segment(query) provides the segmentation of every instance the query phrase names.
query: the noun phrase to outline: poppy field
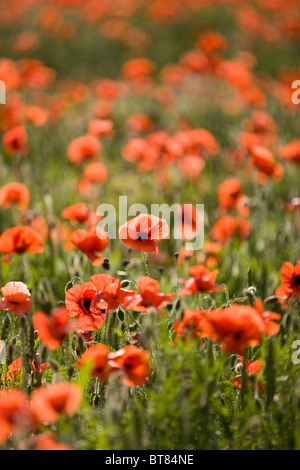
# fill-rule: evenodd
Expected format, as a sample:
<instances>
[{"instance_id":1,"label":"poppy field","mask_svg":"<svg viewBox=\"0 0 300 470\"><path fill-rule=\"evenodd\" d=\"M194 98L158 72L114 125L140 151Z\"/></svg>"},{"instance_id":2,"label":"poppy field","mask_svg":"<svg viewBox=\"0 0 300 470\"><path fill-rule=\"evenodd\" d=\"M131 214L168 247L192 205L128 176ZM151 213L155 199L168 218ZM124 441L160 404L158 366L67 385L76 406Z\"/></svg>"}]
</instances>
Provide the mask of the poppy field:
<instances>
[{"instance_id":1,"label":"poppy field","mask_svg":"<svg viewBox=\"0 0 300 470\"><path fill-rule=\"evenodd\" d=\"M0 0L0 450L183 450L300 450L300 131L300 0L287 0ZM154 205L161 207L156 215L150 210Z\"/></svg>"}]
</instances>

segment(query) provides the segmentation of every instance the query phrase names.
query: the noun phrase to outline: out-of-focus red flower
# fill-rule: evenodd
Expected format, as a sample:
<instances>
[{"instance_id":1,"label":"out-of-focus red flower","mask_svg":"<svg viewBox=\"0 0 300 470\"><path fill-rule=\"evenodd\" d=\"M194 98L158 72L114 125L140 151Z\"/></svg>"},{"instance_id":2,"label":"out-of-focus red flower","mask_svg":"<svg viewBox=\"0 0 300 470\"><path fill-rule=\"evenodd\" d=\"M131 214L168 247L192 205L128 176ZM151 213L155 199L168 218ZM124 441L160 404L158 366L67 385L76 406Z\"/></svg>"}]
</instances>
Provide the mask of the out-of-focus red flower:
<instances>
[{"instance_id":1,"label":"out-of-focus red flower","mask_svg":"<svg viewBox=\"0 0 300 470\"><path fill-rule=\"evenodd\" d=\"M68 156L71 162L79 165L83 163L88 160L94 159L98 156L101 151L102 147L100 143L96 137L89 135L79 137L73 140L70 144L68 148Z\"/></svg>"},{"instance_id":2,"label":"out-of-focus red flower","mask_svg":"<svg viewBox=\"0 0 300 470\"><path fill-rule=\"evenodd\" d=\"M112 120L106 119L95 119L91 121L90 120L88 131L89 135L93 136L97 138L104 137L108 137L112 136L113 124Z\"/></svg>"},{"instance_id":3,"label":"out-of-focus red flower","mask_svg":"<svg viewBox=\"0 0 300 470\"><path fill-rule=\"evenodd\" d=\"M33 393L32 400L32 411L35 423L38 424L51 424L56 422L62 416L69 417L75 414L80 406L82 395L81 389L77 385L70 383L55 383L38 389L37 391Z\"/></svg>"},{"instance_id":4,"label":"out-of-focus red flower","mask_svg":"<svg viewBox=\"0 0 300 470\"><path fill-rule=\"evenodd\" d=\"M71 242L87 256L91 262L93 266L97 266L103 264L103 258L98 254L105 251L109 243L109 239L107 235L104 230L100 228L95 226L90 226L87 230L81 229L74 231L71 237Z\"/></svg>"},{"instance_id":5,"label":"out-of-focus red flower","mask_svg":"<svg viewBox=\"0 0 300 470\"><path fill-rule=\"evenodd\" d=\"M38 332L38 336L41 342L43 342L49 349L54 350L58 349L61 345L65 337L73 330L73 326L71 325L68 313L64 307L59 307L52 310L50 315L46 315L43 311L36 311L33 316L32 322L34 327Z\"/></svg>"},{"instance_id":6,"label":"out-of-focus red flower","mask_svg":"<svg viewBox=\"0 0 300 470\"><path fill-rule=\"evenodd\" d=\"M100 183L104 183L107 180L108 176L108 172L107 168L105 164L101 162L93 162L89 164L85 167L84 174L84 178L92 182Z\"/></svg>"},{"instance_id":7,"label":"out-of-focus red flower","mask_svg":"<svg viewBox=\"0 0 300 470\"><path fill-rule=\"evenodd\" d=\"M10 228L4 231L0 237L0 253L17 254L21 254L25 252L32 253L42 253L44 250L44 240L42 236L38 231L31 227L22 226Z\"/></svg>"},{"instance_id":8,"label":"out-of-focus red flower","mask_svg":"<svg viewBox=\"0 0 300 470\"><path fill-rule=\"evenodd\" d=\"M14 361L8 366L8 371L6 375L6 380L13 382L20 381L21 379L21 372L22 362L21 358L19 358ZM48 369L49 364L47 363L42 364L38 367L38 371L35 365L35 361L33 361L31 371L32 376L35 372L37 375L41 375L44 370ZM1 380L4 381L5 379L4 375L2 375Z\"/></svg>"},{"instance_id":9,"label":"out-of-focus red flower","mask_svg":"<svg viewBox=\"0 0 300 470\"><path fill-rule=\"evenodd\" d=\"M199 310L185 310L183 316L182 320L178 318L174 321L173 328L176 332L179 337L183 339L187 339L191 337L191 338L198 339L202 337L202 325L205 315L205 311Z\"/></svg>"},{"instance_id":10,"label":"out-of-focus red flower","mask_svg":"<svg viewBox=\"0 0 300 470\"><path fill-rule=\"evenodd\" d=\"M158 282L150 277L146 276L141 276L138 283L139 294L135 294L131 296L129 296L125 299L124 306L126 309L131 308L136 311L150 312L151 308L155 308L156 310L160 310L173 300L175 298L175 294L164 294L160 292L160 286Z\"/></svg>"},{"instance_id":11,"label":"out-of-focus red flower","mask_svg":"<svg viewBox=\"0 0 300 470\"><path fill-rule=\"evenodd\" d=\"M77 362L78 367L81 368L86 364L93 362L93 367L91 372L91 376L98 377L101 382L105 382L108 380L111 370L109 363L109 355L111 352L108 346L102 344L98 344L93 346L86 350L81 358Z\"/></svg>"},{"instance_id":12,"label":"out-of-focus red flower","mask_svg":"<svg viewBox=\"0 0 300 470\"><path fill-rule=\"evenodd\" d=\"M281 319L281 315L277 313L270 311L264 311L264 305L262 301L260 300L256 300L254 304L255 307L258 312L261 316L265 324L266 332L266 334L270 336L274 336L279 333L280 329L279 323L275 323L275 321L280 321Z\"/></svg>"},{"instance_id":13,"label":"out-of-focus red flower","mask_svg":"<svg viewBox=\"0 0 300 470\"><path fill-rule=\"evenodd\" d=\"M252 362L249 360L247 360L246 365L246 370L249 375L256 376L260 374L263 366L262 362L258 360ZM240 389L242 385L242 375L236 375L232 381L232 383L237 386L236 387ZM238 363L242 363L243 361L243 357L239 356L238 357ZM258 389L262 391L265 388L260 385Z\"/></svg>"},{"instance_id":14,"label":"out-of-focus red flower","mask_svg":"<svg viewBox=\"0 0 300 470\"><path fill-rule=\"evenodd\" d=\"M267 177L271 177L279 181L281 180L284 174L283 166L276 162L271 152L266 148L261 145L253 145L250 149L252 156L252 162L255 167L260 171L258 177L260 182L264 182Z\"/></svg>"},{"instance_id":15,"label":"out-of-focus red flower","mask_svg":"<svg viewBox=\"0 0 300 470\"><path fill-rule=\"evenodd\" d=\"M22 315L29 312L32 308L32 304L30 298L31 294L25 283L20 282L10 282L0 289L3 296L3 299L0 300L0 309L4 310L8 310L12 313L16 315Z\"/></svg>"},{"instance_id":16,"label":"out-of-focus red flower","mask_svg":"<svg viewBox=\"0 0 300 470\"><path fill-rule=\"evenodd\" d=\"M244 219L239 219L234 217L228 216L224 216L216 222L211 232L211 237L217 242L224 244L231 241L235 235L241 240L247 239L252 230L252 226L250 222Z\"/></svg>"},{"instance_id":17,"label":"out-of-focus red flower","mask_svg":"<svg viewBox=\"0 0 300 470\"><path fill-rule=\"evenodd\" d=\"M24 126L20 125L6 132L3 136L3 145L5 149L11 156L20 155L27 155L28 151L27 141L28 137L27 132Z\"/></svg>"},{"instance_id":18,"label":"out-of-focus red flower","mask_svg":"<svg viewBox=\"0 0 300 470\"><path fill-rule=\"evenodd\" d=\"M300 164L300 140L295 140L285 146L280 148L279 153L280 157L287 160Z\"/></svg>"},{"instance_id":19,"label":"out-of-focus red flower","mask_svg":"<svg viewBox=\"0 0 300 470\"><path fill-rule=\"evenodd\" d=\"M32 423L30 408L25 395L21 390L12 388L11 389L7 389L0 392L0 445L5 444L11 433L20 433L24 431L24 429L31 427Z\"/></svg>"},{"instance_id":20,"label":"out-of-focus red flower","mask_svg":"<svg viewBox=\"0 0 300 470\"><path fill-rule=\"evenodd\" d=\"M120 239L127 245L144 252L154 252L158 255L158 242L167 238L169 234L169 228L167 222L163 219L161 219L153 215L141 214L140 215L130 220L120 227L119 234Z\"/></svg>"},{"instance_id":21,"label":"out-of-focus red flower","mask_svg":"<svg viewBox=\"0 0 300 470\"><path fill-rule=\"evenodd\" d=\"M30 201L30 192L24 184L17 182L13 182L5 185L0 189L0 207L8 208L14 205L18 206L20 210L24 210L27 208Z\"/></svg>"},{"instance_id":22,"label":"out-of-focus red flower","mask_svg":"<svg viewBox=\"0 0 300 470\"><path fill-rule=\"evenodd\" d=\"M124 349L120 350L115 353L110 353L109 358L109 364L113 372L120 375L122 382L126 385L131 387L145 384L147 382L150 371L150 366L149 362L150 358L150 354L144 350L139 348L134 345L127 345Z\"/></svg>"},{"instance_id":23,"label":"out-of-focus red flower","mask_svg":"<svg viewBox=\"0 0 300 470\"><path fill-rule=\"evenodd\" d=\"M228 352L243 354L246 348L250 346L253 347L258 345L261 340L263 335L267 331L261 315L257 311L256 309L249 306L242 306L234 305L220 310L215 309L208 312L203 325L203 335L209 336L211 340L221 342L223 349Z\"/></svg>"},{"instance_id":24,"label":"out-of-focus red flower","mask_svg":"<svg viewBox=\"0 0 300 470\"><path fill-rule=\"evenodd\" d=\"M180 296L183 296L200 292L216 292L222 290L222 287L215 283L215 281L219 271L218 270L210 271L203 265L197 265L189 267L189 273L191 277L187 280L180 280L185 284L184 288L180 290Z\"/></svg>"}]
</instances>

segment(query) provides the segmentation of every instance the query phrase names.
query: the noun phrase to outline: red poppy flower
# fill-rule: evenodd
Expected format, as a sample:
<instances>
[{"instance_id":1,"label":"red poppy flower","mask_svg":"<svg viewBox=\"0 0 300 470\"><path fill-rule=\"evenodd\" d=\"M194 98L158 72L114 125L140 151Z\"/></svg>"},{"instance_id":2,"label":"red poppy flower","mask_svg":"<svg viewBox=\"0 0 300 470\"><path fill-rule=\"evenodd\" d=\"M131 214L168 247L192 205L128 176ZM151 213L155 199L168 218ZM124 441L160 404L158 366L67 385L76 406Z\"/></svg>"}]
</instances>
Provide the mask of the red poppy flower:
<instances>
[{"instance_id":1,"label":"red poppy flower","mask_svg":"<svg viewBox=\"0 0 300 470\"><path fill-rule=\"evenodd\" d=\"M34 253L42 253L44 250L44 240L42 236L38 231L31 227L22 226L18 227L14 227L4 231L0 237L0 252L4 253L15 254L20 254L25 252Z\"/></svg>"},{"instance_id":2,"label":"red poppy flower","mask_svg":"<svg viewBox=\"0 0 300 470\"><path fill-rule=\"evenodd\" d=\"M196 237L199 233L201 229L201 223L204 223L201 219L201 213L197 209L197 208L190 203L184 203L181 207L181 232L184 240L191 240Z\"/></svg>"},{"instance_id":3,"label":"red poppy flower","mask_svg":"<svg viewBox=\"0 0 300 470\"><path fill-rule=\"evenodd\" d=\"M178 317L173 324L173 328L176 332L178 336L184 339L191 337L195 339L202 336L202 325L206 312L201 310L188 310L184 311L183 319L181 321Z\"/></svg>"},{"instance_id":4,"label":"red poppy flower","mask_svg":"<svg viewBox=\"0 0 300 470\"><path fill-rule=\"evenodd\" d=\"M98 377L101 382L105 382L108 380L111 370L108 360L109 355L111 352L108 346L102 344L98 344L93 346L86 350L81 359L78 359L77 364L80 369L82 366L91 362L93 363L93 367L91 372L91 376Z\"/></svg>"},{"instance_id":5,"label":"red poppy flower","mask_svg":"<svg viewBox=\"0 0 300 470\"><path fill-rule=\"evenodd\" d=\"M88 257L94 267L103 264L103 258L98 254L105 251L108 246L109 242L109 238L104 230L100 228L95 226L90 226L87 230L81 229L74 231L70 239L72 243L84 253Z\"/></svg>"},{"instance_id":6,"label":"red poppy flower","mask_svg":"<svg viewBox=\"0 0 300 470\"><path fill-rule=\"evenodd\" d=\"M235 235L241 240L247 239L250 233L251 233L252 227L251 223L247 220L228 216L224 216L217 221L214 226L211 232L211 236L215 241L223 244L231 241Z\"/></svg>"},{"instance_id":7,"label":"red poppy flower","mask_svg":"<svg viewBox=\"0 0 300 470\"><path fill-rule=\"evenodd\" d=\"M300 303L300 260L294 267L292 263L288 262L283 265L281 273L281 277L282 285L277 289L275 293L279 298L283 299L283 303L286 305L291 297L295 295Z\"/></svg>"},{"instance_id":8,"label":"red poppy flower","mask_svg":"<svg viewBox=\"0 0 300 470\"><path fill-rule=\"evenodd\" d=\"M295 140L290 143L284 147L283 146L280 150L280 157L287 160L300 164L300 140Z\"/></svg>"},{"instance_id":9,"label":"red poppy flower","mask_svg":"<svg viewBox=\"0 0 300 470\"><path fill-rule=\"evenodd\" d=\"M9 437L11 433L22 433L26 428L30 427L32 423L30 409L25 394L20 390L11 388L0 392L0 445L3 445Z\"/></svg>"},{"instance_id":10,"label":"red poppy flower","mask_svg":"<svg viewBox=\"0 0 300 470\"><path fill-rule=\"evenodd\" d=\"M138 285L139 293L125 299L124 307L127 309L131 308L136 311L150 312L152 307L156 309L156 310L160 310L173 300L175 298L175 294L166 294L160 293L160 287L158 282L150 277L146 276L139 277Z\"/></svg>"},{"instance_id":11,"label":"red poppy flower","mask_svg":"<svg viewBox=\"0 0 300 470\"><path fill-rule=\"evenodd\" d=\"M218 188L218 197L220 205L228 209L235 207L238 199L242 194L242 189L241 184L239 180L235 178L231 178L223 182Z\"/></svg>"},{"instance_id":12,"label":"red poppy flower","mask_svg":"<svg viewBox=\"0 0 300 470\"><path fill-rule=\"evenodd\" d=\"M86 204L82 203L77 203L72 205L65 208L62 213L62 217L69 220L73 222L83 223L88 221L90 216L90 212L88 207Z\"/></svg>"},{"instance_id":13,"label":"red poppy flower","mask_svg":"<svg viewBox=\"0 0 300 470\"><path fill-rule=\"evenodd\" d=\"M150 363L149 365L150 354L144 350L139 348L134 345L127 345L124 349L120 350L115 353L110 353L109 358L109 364L113 372L121 376L121 381L126 385L129 386L143 385L147 382L150 371Z\"/></svg>"},{"instance_id":14,"label":"red poppy flower","mask_svg":"<svg viewBox=\"0 0 300 470\"><path fill-rule=\"evenodd\" d=\"M203 265L197 265L189 268L189 273L191 277L187 280L180 280L185 284L184 288L179 291L180 296L198 293L199 292L216 292L222 290L222 287L215 283L215 281L219 271L218 270L210 271Z\"/></svg>"},{"instance_id":15,"label":"red poppy flower","mask_svg":"<svg viewBox=\"0 0 300 470\"><path fill-rule=\"evenodd\" d=\"M30 194L27 188L24 184L16 182L12 182L5 185L0 189L0 207L8 208L14 205L18 206L22 211L26 209L30 201Z\"/></svg>"},{"instance_id":16,"label":"red poppy flower","mask_svg":"<svg viewBox=\"0 0 300 470\"><path fill-rule=\"evenodd\" d=\"M112 135L113 123L111 120L107 119L94 119L96 120L92 120L89 124L89 128L88 133L93 136L98 138L103 137L108 137Z\"/></svg>"},{"instance_id":17,"label":"red poppy flower","mask_svg":"<svg viewBox=\"0 0 300 470\"><path fill-rule=\"evenodd\" d=\"M169 228L167 222L163 219L161 219L153 215L141 214L125 223L119 230L119 237L125 244L144 252L152 252L159 253L158 246L158 241L160 241L167 238L169 234Z\"/></svg>"},{"instance_id":18,"label":"red poppy flower","mask_svg":"<svg viewBox=\"0 0 300 470\"><path fill-rule=\"evenodd\" d=\"M246 371L247 371L249 375L256 376L254 375L259 375L262 369L263 365L261 361L257 360L253 362L249 360L247 360L246 365ZM236 375L232 381L232 383L237 386L236 387L240 389L242 384L242 375ZM239 356L238 357L238 363L244 362L243 361L243 357ZM265 388L259 385L259 389L262 390Z\"/></svg>"},{"instance_id":19,"label":"red poppy flower","mask_svg":"<svg viewBox=\"0 0 300 470\"><path fill-rule=\"evenodd\" d=\"M81 164L87 160L93 159L97 157L100 152L102 147L99 141L93 136L88 135L86 136L78 137L71 142L68 148L68 156L71 162L77 164Z\"/></svg>"},{"instance_id":20,"label":"red poppy flower","mask_svg":"<svg viewBox=\"0 0 300 470\"><path fill-rule=\"evenodd\" d=\"M281 319L281 315L277 313L270 311L264 311L264 305L262 301L260 300L256 300L255 303L255 307L258 312L261 316L265 324L266 332L266 334L270 336L274 336L279 333L280 329L280 326L274 321L280 321Z\"/></svg>"},{"instance_id":21,"label":"red poppy flower","mask_svg":"<svg viewBox=\"0 0 300 470\"><path fill-rule=\"evenodd\" d=\"M271 152L266 148L261 145L253 145L250 149L252 156L252 160L253 164L259 171L259 182L264 182L266 177L272 177L279 181L282 179L284 172L283 166L276 162Z\"/></svg>"},{"instance_id":22,"label":"red poppy flower","mask_svg":"<svg viewBox=\"0 0 300 470\"><path fill-rule=\"evenodd\" d=\"M34 313L32 321L35 329L38 331L38 336L41 342L43 342L49 349L54 350L58 349L61 345L65 337L73 330L73 326L70 324L69 317L68 313L64 307L59 307L51 311L50 315L46 315L43 311L37 311Z\"/></svg>"},{"instance_id":23,"label":"red poppy flower","mask_svg":"<svg viewBox=\"0 0 300 470\"><path fill-rule=\"evenodd\" d=\"M70 383L56 383L38 389L32 396L32 411L36 424L51 424L56 422L62 416L68 417L74 415L80 406L82 395L81 389L77 385Z\"/></svg>"},{"instance_id":24,"label":"red poppy flower","mask_svg":"<svg viewBox=\"0 0 300 470\"><path fill-rule=\"evenodd\" d=\"M17 154L21 155L25 155L28 153L28 149L27 142L28 138L26 130L24 126L17 126L10 130L5 133L3 137L3 143L4 147L12 156Z\"/></svg>"},{"instance_id":25,"label":"red poppy flower","mask_svg":"<svg viewBox=\"0 0 300 470\"><path fill-rule=\"evenodd\" d=\"M108 176L108 173L107 168L104 163L100 162L93 162L88 165L87 166L84 171L84 178L92 182L103 183L107 180Z\"/></svg>"},{"instance_id":26,"label":"red poppy flower","mask_svg":"<svg viewBox=\"0 0 300 470\"><path fill-rule=\"evenodd\" d=\"M21 358L19 358L14 361L8 366L8 371L6 375L6 380L10 381L11 382L20 381L21 379L21 374L22 362ZM35 365L35 361L33 361L32 366L31 373L33 376L34 372L38 375L40 375L44 370L48 369L49 364L47 363L41 364L38 369L38 372ZM4 375L2 375L0 380L4 381L5 379Z\"/></svg>"},{"instance_id":27,"label":"red poppy flower","mask_svg":"<svg viewBox=\"0 0 300 470\"><path fill-rule=\"evenodd\" d=\"M121 288L121 281L109 275L105 274L98 274L91 277L91 280L97 290L98 291L93 300L93 306L98 305L103 299L107 303L110 309L115 309L121 304L123 304L127 297L135 295L135 291L129 291Z\"/></svg>"},{"instance_id":28,"label":"red poppy flower","mask_svg":"<svg viewBox=\"0 0 300 470\"><path fill-rule=\"evenodd\" d=\"M90 282L86 282L81 285L78 285L68 290L66 294L66 308L70 317L75 318L77 327L87 331L95 331L101 328L106 319L108 312L108 304L102 300L101 303L96 306L91 306L97 290L94 284Z\"/></svg>"},{"instance_id":29,"label":"red poppy flower","mask_svg":"<svg viewBox=\"0 0 300 470\"><path fill-rule=\"evenodd\" d=\"M10 310L10 313L17 315L22 315L29 312L32 308L32 304L30 298L31 295L29 290L25 284L21 282L8 282L5 286L1 288L1 292L4 297L0 301L0 309L5 310Z\"/></svg>"},{"instance_id":30,"label":"red poppy flower","mask_svg":"<svg viewBox=\"0 0 300 470\"><path fill-rule=\"evenodd\" d=\"M234 305L227 308L219 310L212 310L207 313L202 327L204 336L208 336L214 341L222 342L222 349L228 352L244 354L245 349L249 346L253 347L258 345L261 340L263 335L267 331L261 315L257 311L256 309L249 306L242 306Z\"/></svg>"}]
</instances>

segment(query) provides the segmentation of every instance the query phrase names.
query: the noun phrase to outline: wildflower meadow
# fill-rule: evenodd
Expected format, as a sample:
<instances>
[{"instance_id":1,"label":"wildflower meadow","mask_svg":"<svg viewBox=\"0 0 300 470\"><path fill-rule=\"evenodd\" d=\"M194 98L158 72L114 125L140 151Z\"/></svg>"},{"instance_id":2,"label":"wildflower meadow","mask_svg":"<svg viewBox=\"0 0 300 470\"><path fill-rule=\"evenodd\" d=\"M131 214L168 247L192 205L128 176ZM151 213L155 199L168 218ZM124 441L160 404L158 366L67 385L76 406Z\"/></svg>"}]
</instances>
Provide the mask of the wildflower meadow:
<instances>
[{"instance_id":1,"label":"wildflower meadow","mask_svg":"<svg viewBox=\"0 0 300 470\"><path fill-rule=\"evenodd\" d=\"M115 461L124 452L150 451L155 454L174 453L149 463L172 465L200 450L300 450L300 0L0 0L0 450L99 450L117 463L139 466L133 461Z\"/></svg>"}]
</instances>

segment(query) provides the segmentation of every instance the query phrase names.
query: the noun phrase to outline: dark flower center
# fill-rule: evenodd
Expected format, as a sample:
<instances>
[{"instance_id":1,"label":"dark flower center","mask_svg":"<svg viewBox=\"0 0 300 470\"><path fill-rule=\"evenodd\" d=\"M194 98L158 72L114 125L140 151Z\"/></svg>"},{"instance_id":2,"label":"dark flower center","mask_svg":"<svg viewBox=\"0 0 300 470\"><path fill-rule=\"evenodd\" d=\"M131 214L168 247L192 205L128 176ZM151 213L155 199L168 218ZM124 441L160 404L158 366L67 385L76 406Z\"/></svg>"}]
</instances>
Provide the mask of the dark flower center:
<instances>
[{"instance_id":1,"label":"dark flower center","mask_svg":"<svg viewBox=\"0 0 300 470\"><path fill-rule=\"evenodd\" d=\"M295 276L294 281L295 286L298 286L296 287L300 286L300 275L296 275L298 276Z\"/></svg>"},{"instance_id":2,"label":"dark flower center","mask_svg":"<svg viewBox=\"0 0 300 470\"><path fill-rule=\"evenodd\" d=\"M84 308L88 311L90 310L91 302L92 300L89 298L85 298L83 302L83 304Z\"/></svg>"},{"instance_id":3,"label":"dark flower center","mask_svg":"<svg viewBox=\"0 0 300 470\"><path fill-rule=\"evenodd\" d=\"M140 232L136 235L138 235L138 241L148 240L147 239L149 238L149 234L145 232Z\"/></svg>"}]
</instances>

